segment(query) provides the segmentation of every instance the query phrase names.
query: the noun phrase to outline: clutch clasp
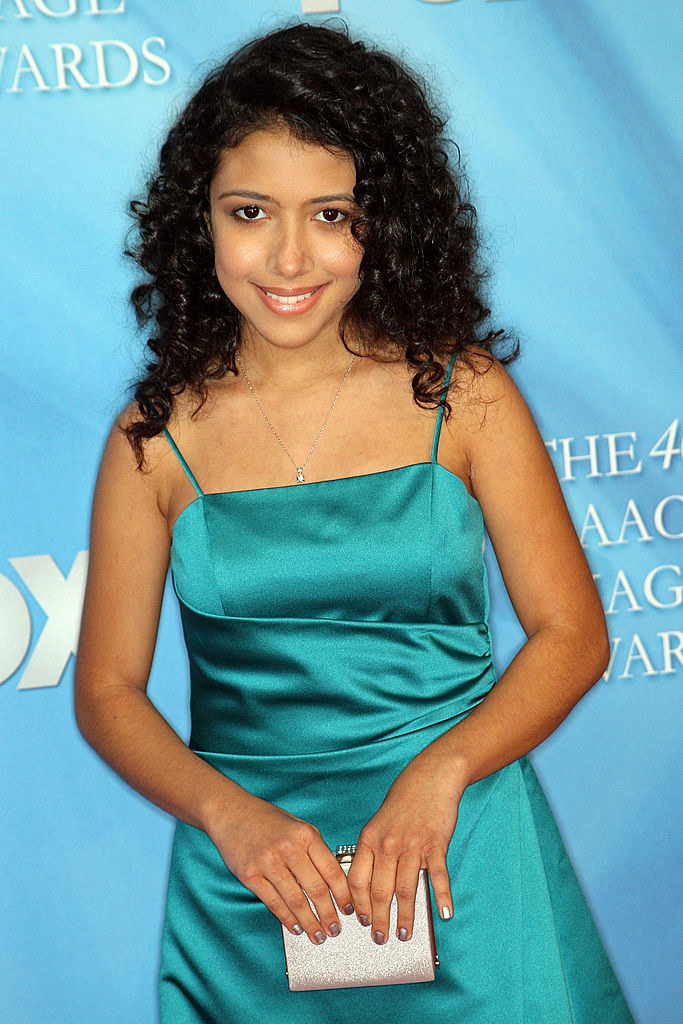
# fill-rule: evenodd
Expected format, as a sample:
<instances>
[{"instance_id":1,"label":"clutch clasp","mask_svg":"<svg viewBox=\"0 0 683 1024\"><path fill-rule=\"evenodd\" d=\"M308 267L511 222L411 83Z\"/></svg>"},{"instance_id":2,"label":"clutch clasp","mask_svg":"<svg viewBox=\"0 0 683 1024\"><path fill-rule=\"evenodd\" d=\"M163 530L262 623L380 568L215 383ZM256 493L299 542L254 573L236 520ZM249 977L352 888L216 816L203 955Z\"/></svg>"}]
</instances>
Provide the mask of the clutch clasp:
<instances>
[{"instance_id":1,"label":"clutch clasp","mask_svg":"<svg viewBox=\"0 0 683 1024\"><path fill-rule=\"evenodd\" d=\"M336 852L336 858L341 865L350 865L356 852L357 847L356 844L349 844L345 845L338 845Z\"/></svg>"}]
</instances>

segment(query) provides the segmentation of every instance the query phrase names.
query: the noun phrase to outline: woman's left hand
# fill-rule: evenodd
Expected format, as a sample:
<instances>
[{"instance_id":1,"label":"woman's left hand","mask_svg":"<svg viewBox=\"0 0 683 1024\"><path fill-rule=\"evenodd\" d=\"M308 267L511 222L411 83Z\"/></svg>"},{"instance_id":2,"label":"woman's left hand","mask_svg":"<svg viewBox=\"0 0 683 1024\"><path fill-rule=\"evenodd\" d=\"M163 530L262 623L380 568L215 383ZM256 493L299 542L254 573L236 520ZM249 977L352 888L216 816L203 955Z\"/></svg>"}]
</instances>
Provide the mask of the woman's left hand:
<instances>
[{"instance_id":1,"label":"woman's left hand","mask_svg":"<svg viewBox=\"0 0 683 1024\"><path fill-rule=\"evenodd\" d=\"M442 919L452 918L453 907L446 861L446 853L456 825L460 800L464 787L458 780L455 772L425 751L408 764L392 784L381 806L363 828L358 839L357 850L348 874L348 881L358 918L363 925L372 925L373 940L381 945L388 938L390 907L395 892L397 899L397 938L408 941L412 936L419 869L427 868Z\"/></svg>"}]
</instances>

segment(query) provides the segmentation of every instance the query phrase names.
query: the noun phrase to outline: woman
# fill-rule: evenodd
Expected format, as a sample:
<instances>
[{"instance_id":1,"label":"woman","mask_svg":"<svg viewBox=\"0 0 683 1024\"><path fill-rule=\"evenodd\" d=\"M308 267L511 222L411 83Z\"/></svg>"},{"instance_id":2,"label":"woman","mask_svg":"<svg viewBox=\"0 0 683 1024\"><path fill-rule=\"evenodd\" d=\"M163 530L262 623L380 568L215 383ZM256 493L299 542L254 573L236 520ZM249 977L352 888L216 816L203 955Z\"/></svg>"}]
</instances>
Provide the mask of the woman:
<instances>
[{"instance_id":1,"label":"woman","mask_svg":"<svg viewBox=\"0 0 683 1024\"><path fill-rule=\"evenodd\" d=\"M91 558L76 674L76 717L86 739L136 789L177 818L160 965L163 1021L321 1021L356 1011L379 1021L438 1020L547 1024L632 1020L526 754L554 730L605 669L608 648L601 606L542 441L525 404L493 350L506 335L487 329L473 207L466 201L463 177L448 163L441 119L423 84L394 58L329 28L300 24L251 41L208 77L170 131L146 200L132 204L140 233L132 253L148 277L132 294L140 322L154 324L146 375L110 434L98 478L92 518ZM335 943L353 913L379 947L388 943L391 898L397 897L396 939L411 943L419 869L431 878L440 966L434 983L289 992L284 971L281 925L301 943ZM145 696L169 556L190 659L192 732L186 747ZM482 542L485 524L527 641L497 682L492 666ZM347 878L333 852L337 844L358 842Z\"/></svg>"}]
</instances>

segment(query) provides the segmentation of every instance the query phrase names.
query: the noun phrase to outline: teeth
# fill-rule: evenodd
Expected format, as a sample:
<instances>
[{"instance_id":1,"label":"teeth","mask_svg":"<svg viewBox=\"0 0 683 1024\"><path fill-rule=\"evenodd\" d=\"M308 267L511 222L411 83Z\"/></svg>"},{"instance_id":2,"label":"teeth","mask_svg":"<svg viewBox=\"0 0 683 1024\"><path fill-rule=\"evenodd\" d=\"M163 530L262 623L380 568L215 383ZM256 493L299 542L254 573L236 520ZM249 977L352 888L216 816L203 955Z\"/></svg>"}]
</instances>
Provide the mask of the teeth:
<instances>
[{"instance_id":1,"label":"teeth","mask_svg":"<svg viewBox=\"0 0 683 1024\"><path fill-rule=\"evenodd\" d=\"M266 294L272 299L282 305L295 305L309 298L313 293L314 290L303 295L289 297L276 295L267 291Z\"/></svg>"}]
</instances>

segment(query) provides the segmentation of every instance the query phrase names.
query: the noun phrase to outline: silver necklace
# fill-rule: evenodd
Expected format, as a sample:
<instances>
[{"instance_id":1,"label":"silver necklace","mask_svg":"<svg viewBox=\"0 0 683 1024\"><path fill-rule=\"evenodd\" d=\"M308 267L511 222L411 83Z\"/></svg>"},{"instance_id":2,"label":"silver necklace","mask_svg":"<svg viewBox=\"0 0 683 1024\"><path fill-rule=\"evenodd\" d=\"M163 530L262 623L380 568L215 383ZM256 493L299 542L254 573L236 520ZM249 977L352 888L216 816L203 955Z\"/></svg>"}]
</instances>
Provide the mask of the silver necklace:
<instances>
[{"instance_id":1,"label":"silver necklace","mask_svg":"<svg viewBox=\"0 0 683 1024\"><path fill-rule=\"evenodd\" d=\"M296 470L296 482L305 482L304 469L311 456L335 406L345 382L358 356L354 356L340 384L332 404L304 462L299 467L292 457L273 425L254 390L241 361L239 355L235 352L235 358L245 378L251 392L262 414L283 450Z\"/></svg>"}]
</instances>

